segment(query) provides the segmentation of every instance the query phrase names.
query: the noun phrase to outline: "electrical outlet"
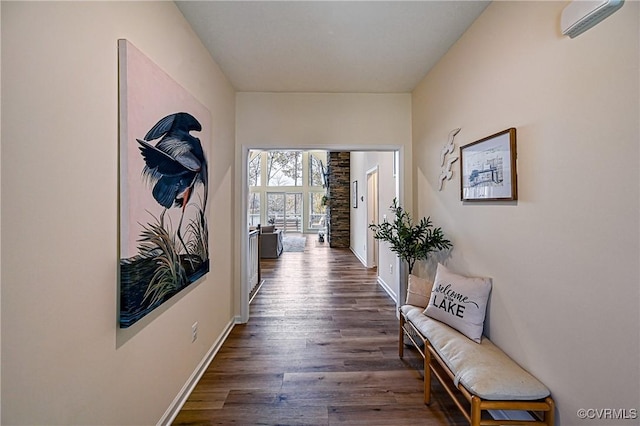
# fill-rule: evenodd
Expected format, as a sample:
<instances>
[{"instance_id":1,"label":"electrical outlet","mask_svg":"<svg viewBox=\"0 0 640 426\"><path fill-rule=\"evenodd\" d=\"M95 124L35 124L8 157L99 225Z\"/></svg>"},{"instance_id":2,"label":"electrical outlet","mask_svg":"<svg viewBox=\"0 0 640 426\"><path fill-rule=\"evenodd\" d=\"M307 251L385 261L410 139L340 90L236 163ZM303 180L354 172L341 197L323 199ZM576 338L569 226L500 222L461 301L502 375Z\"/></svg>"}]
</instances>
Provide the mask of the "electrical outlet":
<instances>
[{"instance_id":1,"label":"electrical outlet","mask_svg":"<svg viewBox=\"0 0 640 426\"><path fill-rule=\"evenodd\" d=\"M196 341L197 340L198 326L198 322L196 321L192 326L192 343Z\"/></svg>"},{"instance_id":2,"label":"electrical outlet","mask_svg":"<svg viewBox=\"0 0 640 426\"><path fill-rule=\"evenodd\" d=\"M392 274L393 274L393 264L390 264L389 267L389 273Z\"/></svg>"}]
</instances>

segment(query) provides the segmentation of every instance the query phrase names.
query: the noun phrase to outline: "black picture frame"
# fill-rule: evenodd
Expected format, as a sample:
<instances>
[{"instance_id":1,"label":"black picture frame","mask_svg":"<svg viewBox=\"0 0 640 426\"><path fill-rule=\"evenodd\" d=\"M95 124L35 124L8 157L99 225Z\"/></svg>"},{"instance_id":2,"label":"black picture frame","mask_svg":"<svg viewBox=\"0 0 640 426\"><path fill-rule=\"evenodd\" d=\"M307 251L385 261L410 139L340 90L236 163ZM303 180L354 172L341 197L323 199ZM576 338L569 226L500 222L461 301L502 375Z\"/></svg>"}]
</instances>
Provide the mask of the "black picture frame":
<instances>
[{"instance_id":1,"label":"black picture frame","mask_svg":"<svg viewBox=\"0 0 640 426\"><path fill-rule=\"evenodd\" d=\"M358 206L358 184L357 180L352 182L352 206L353 208L357 208Z\"/></svg>"}]
</instances>

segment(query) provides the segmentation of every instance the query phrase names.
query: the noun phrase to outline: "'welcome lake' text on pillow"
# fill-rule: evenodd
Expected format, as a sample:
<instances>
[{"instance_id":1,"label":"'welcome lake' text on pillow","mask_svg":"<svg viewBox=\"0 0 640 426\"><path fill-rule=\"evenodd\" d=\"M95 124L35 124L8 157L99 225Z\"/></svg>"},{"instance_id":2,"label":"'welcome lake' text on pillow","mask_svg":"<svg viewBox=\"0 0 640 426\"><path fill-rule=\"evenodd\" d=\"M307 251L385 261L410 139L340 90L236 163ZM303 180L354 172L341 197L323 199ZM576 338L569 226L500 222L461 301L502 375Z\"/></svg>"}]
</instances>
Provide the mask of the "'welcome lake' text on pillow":
<instances>
[{"instance_id":1,"label":"'welcome lake' text on pillow","mask_svg":"<svg viewBox=\"0 0 640 426\"><path fill-rule=\"evenodd\" d=\"M487 302L492 286L490 278L466 277L451 272L445 266L438 264L436 275L429 302L424 312L425 315L445 323L480 344L483 330Z\"/></svg>"}]
</instances>

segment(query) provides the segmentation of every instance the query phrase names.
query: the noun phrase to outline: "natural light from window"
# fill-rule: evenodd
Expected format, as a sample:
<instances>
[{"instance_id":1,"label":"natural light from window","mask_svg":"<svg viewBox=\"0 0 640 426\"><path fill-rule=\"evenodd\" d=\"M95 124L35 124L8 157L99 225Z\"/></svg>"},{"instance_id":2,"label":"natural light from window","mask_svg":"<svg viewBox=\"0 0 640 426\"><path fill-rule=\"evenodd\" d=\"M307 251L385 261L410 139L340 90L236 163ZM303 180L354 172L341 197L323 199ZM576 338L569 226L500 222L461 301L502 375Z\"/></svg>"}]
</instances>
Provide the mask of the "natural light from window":
<instances>
[{"instance_id":1,"label":"natural light from window","mask_svg":"<svg viewBox=\"0 0 640 426\"><path fill-rule=\"evenodd\" d=\"M250 151L248 162L249 197L248 202L248 222L250 227L272 224L286 232L318 232L326 227L326 190L325 176L327 169L327 151L282 150L280 151Z\"/></svg>"}]
</instances>

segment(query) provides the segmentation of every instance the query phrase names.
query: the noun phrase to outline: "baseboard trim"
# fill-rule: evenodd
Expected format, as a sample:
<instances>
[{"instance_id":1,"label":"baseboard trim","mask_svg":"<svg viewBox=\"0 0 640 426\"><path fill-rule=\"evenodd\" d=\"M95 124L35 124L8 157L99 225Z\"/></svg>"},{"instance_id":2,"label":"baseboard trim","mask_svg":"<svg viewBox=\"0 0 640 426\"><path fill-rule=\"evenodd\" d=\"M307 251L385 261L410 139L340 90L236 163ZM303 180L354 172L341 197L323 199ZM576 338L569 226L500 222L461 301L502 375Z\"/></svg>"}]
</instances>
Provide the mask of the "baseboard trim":
<instances>
[{"instance_id":1,"label":"baseboard trim","mask_svg":"<svg viewBox=\"0 0 640 426\"><path fill-rule=\"evenodd\" d=\"M254 299L257 295L265 281L265 280L261 278L259 283L255 286L255 290L250 297L249 304L251 304ZM239 322L236 318L236 323L240 323Z\"/></svg>"},{"instance_id":2,"label":"baseboard trim","mask_svg":"<svg viewBox=\"0 0 640 426\"><path fill-rule=\"evenodd\" d=\"M369 264L368 266L366 260L362 258L359 254L353 247L349 247L350 250L362 264L364 267L369 268Z\"/></svg>"},{"instance_id":3,"label":"baseboard trim","mask_svg":"<svg viewBox=\"0 0 640 426\"><path fill-rule=\"evenodd\" d=\"M379 284L389 296L396 304L398 303L397 296L391 289L385 281L379 276L377 278L378 285Z\"/></svg>"},{"instance_id":4,"label":"baseboard trim","mask_svg":"<svg viewBox=\"0 0 640 426\"><path fill-rule=\"evenodd\" d=\"M233 327L238 323L238 318L234 317L227 325L200 362L181 390L158 422L156 426L169 426L175 419L191 393L211 362L226 340Z\"/></svg>"},{"instance_id":5,"label":"baseboard trim","mask_svg":"<svg viewBox=\"0 0 640 426\"><path fill-rule=\"evenodd\" d=\"M385 281L378 275L377 277L377 281L378 283L385 291L396 304L397 304L397 297ZM352 252L365 267L369 268L369 267L366 262L356 251L353 247L349 247Z\"/></svg>"}]
</instances>

